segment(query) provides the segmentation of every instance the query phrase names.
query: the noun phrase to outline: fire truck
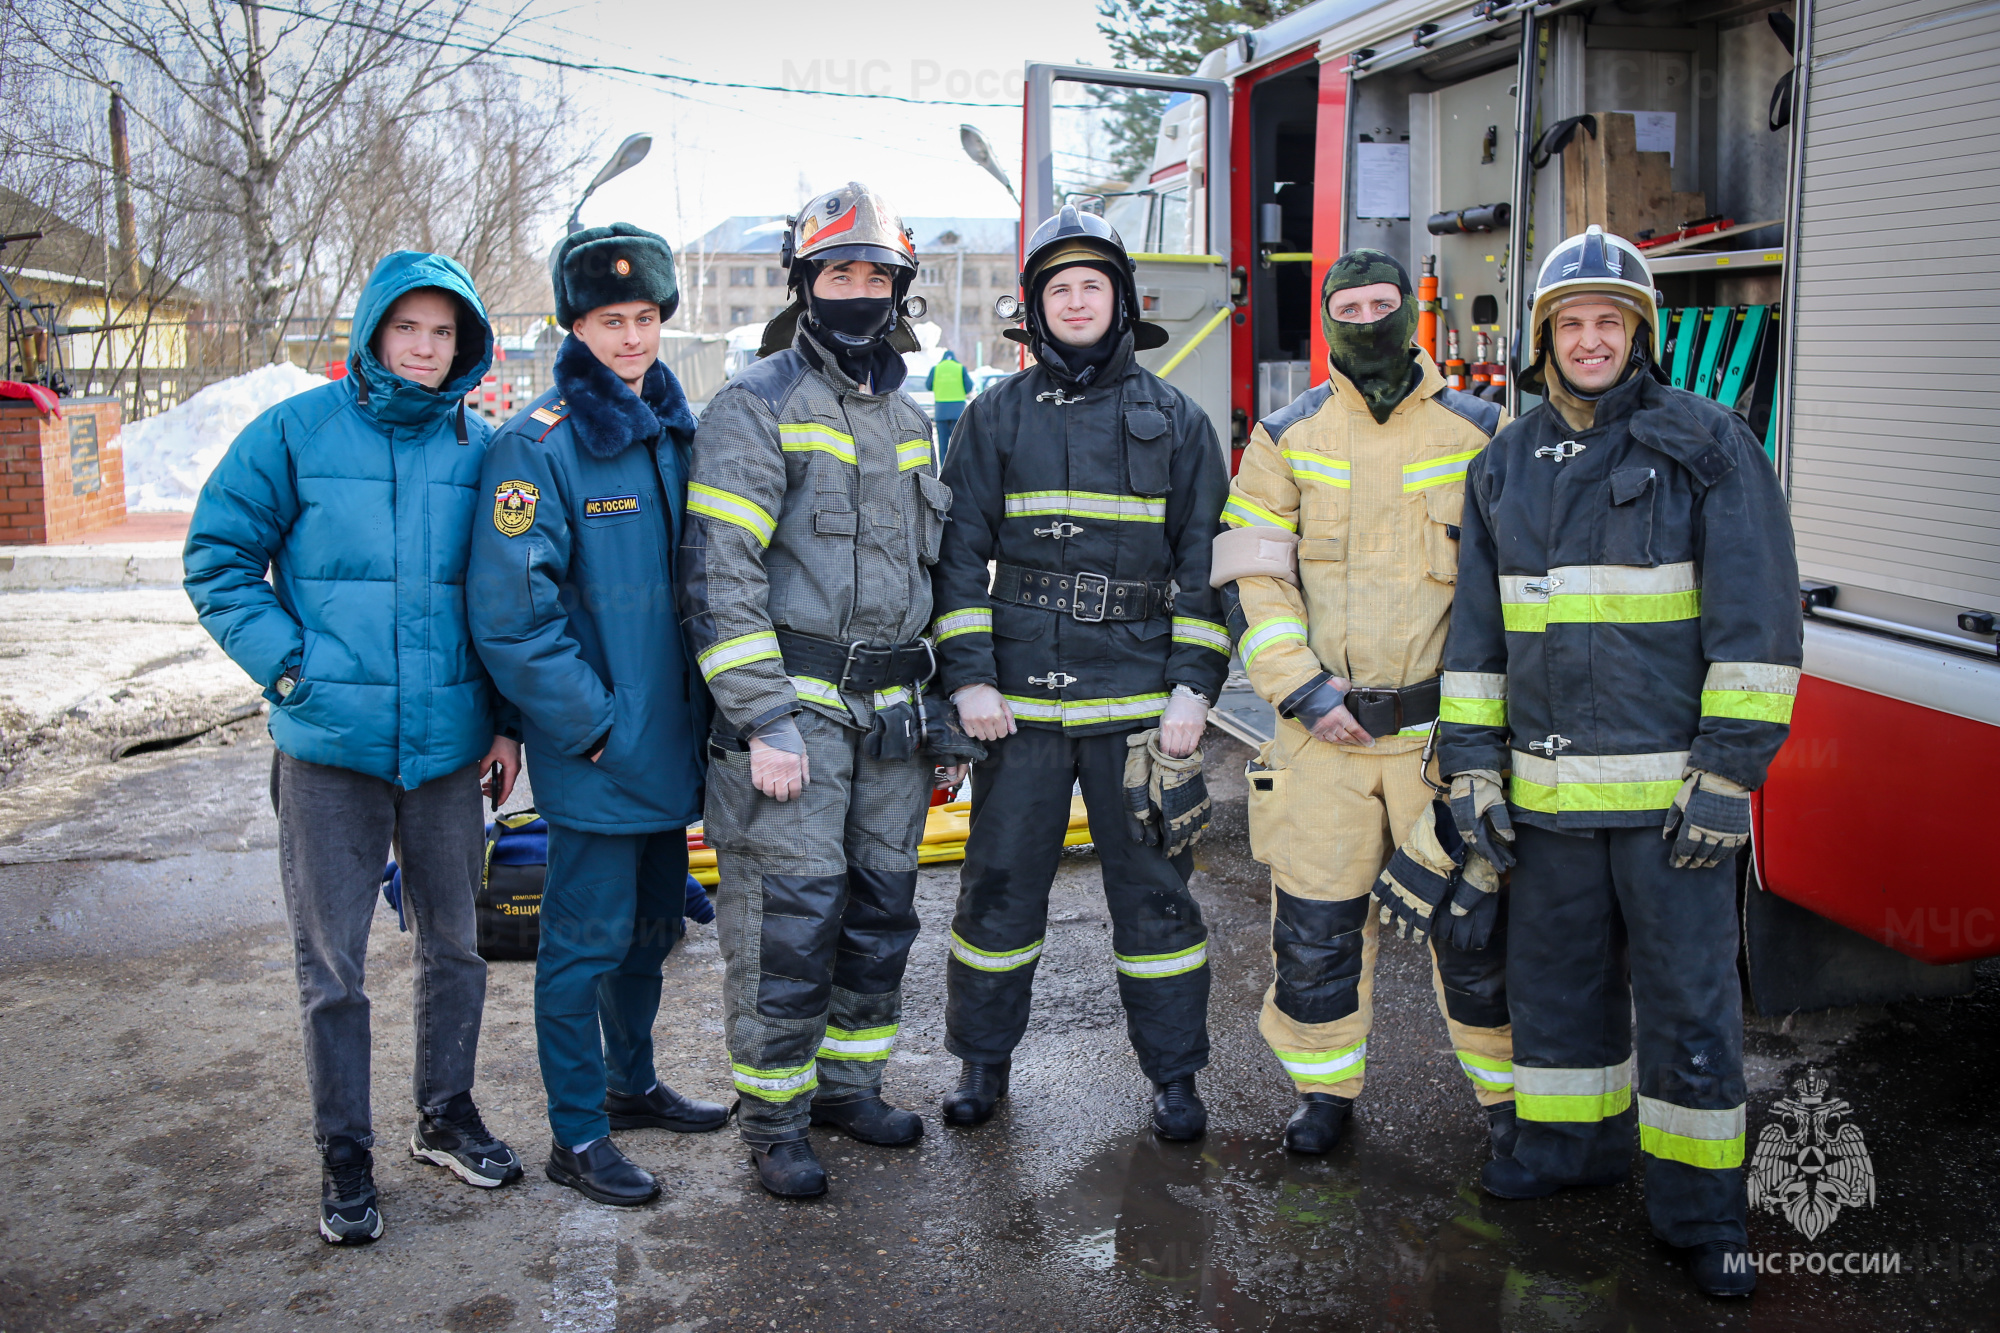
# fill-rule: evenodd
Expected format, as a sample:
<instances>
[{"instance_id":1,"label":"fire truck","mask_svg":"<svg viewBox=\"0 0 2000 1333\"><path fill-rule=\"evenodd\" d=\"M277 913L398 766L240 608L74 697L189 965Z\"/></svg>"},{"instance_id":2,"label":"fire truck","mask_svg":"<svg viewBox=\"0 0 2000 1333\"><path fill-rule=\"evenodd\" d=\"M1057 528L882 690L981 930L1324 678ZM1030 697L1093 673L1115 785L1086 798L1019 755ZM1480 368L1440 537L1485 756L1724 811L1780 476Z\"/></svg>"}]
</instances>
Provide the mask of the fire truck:
<instances>
[{"instance_id":1,"label":"fire truck","mask_svg":"<svg viewBox=\"0 0 2000 1333\"><path fill-rule=\"evenodd\" d=\"M2000 6L1951 0L1646 0L1318 1L1206 55L1191 78L1042 63L1025 71L1023 236L1068 201L1103 210L1134 250L1145 314L1173 337L1140 359L1203 404L1235 462L1253 424L1327 374L1315 297L1327 266L1347 248L1374 245L1436 280L1420 339L1465 385L1520 412L1537 402L1518 387L1525 309L1542 253L1591 222L1641 242L1661 293L1660 365L1675 383L1736 409L1762 437L1789 494L1802 576L1805 660L1790 736L1757 800L1743 896L1744 965L1750 1002L1765 1014L1969 990L1974 960L2000 953L2000 878L1993 867L1988 759L2000 749L2000 414L1994 313L2000 282ZM1252 735L1259 727L1241 707L1218 721Z\"/></svg>"}]
</instances>

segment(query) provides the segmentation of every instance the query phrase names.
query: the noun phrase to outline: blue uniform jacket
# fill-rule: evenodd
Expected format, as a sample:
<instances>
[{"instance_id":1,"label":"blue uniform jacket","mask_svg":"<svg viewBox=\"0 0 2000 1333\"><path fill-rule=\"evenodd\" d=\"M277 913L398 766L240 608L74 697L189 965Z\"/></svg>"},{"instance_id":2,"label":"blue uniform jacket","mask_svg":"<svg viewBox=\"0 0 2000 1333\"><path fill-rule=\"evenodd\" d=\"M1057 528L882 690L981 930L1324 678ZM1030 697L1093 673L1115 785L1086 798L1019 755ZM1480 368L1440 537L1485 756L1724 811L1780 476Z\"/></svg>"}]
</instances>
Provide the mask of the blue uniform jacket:
<instances>
[{"instance_id":1,"label":"blue uniform jacket","mask_svg":"<svg viewBox=\"0 0 2000 1333\"><path fill-rule=\"evenodd\" d=\"M676 378L657 362L636 396L572 336L558 352L554 388L497 431L487 453L469 577L473 637L500 691L520 710L537 807L553 823L585 832L632 834L683 828L700 818L709 699L682 640L672 588L695 423ZM585 757L601 738L607 742L596 763Z\"/></svg>"},{"instance_id":2,"label":"blue uniform jacket","mask_svg":"<svg viewBox=\"0 0 2000 1333\"><path fill-rule=\"evenodd\" d=\"M465 593L468 546L490 426L462 406L490 364L493 342L481 303L466 270L443 256L400 251L382 259L359 297L347 377L296 396L264 412L239 434L200 492L184 550L184 585L203 625L272 702L268 727L279 750L308 762L350 769L412 789L480 759L496 734L496 699L469 638ZM375 329L401 295L426 286L456 294L471 317L445 385L435 392L390 373L369 351ZM284 699L271 687L289 667L299 669L298 685Z\"/></svg>"}]
</instances>

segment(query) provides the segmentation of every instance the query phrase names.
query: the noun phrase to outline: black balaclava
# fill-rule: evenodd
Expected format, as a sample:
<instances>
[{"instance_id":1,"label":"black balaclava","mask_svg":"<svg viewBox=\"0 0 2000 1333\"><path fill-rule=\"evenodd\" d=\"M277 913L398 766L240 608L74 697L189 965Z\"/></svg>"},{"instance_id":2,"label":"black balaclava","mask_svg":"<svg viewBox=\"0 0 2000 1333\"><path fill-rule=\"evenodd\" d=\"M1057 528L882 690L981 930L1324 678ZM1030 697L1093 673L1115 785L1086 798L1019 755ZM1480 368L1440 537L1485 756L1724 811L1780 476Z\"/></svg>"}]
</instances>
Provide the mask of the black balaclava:
<instances>
[{"instance_id":1,"label":"black balaclava","mask_svg":"<svg viewBox=\"0 0 2000 1333\"><path fill-rule=\"evenodd\" d=\"M1039 270L1035 277L1030 298L1038 315L1037 323L1045 333L1036 354L1046 362L1054 352L1053 362L1080 388L1095 381L1119 347L1129 320L1124 307L1122 279L1118 270L1110 261L1093 258L1067 257L1059 254ZM1059 341L1047 332L1047 318L1041 303L1048 282L1059 272L1074 267L1088 267L1104 274L1111 282L1118 299L1111 324L1097 342L1086 346L1076 346Z\"/></svg>"},{"instance_id":2,"label":"black balaclava","mask_svg":"<svg viewBox=\"0 0 2000 1333\"><path fill-rule=\"evenodd\" d=\"M1378 250L1363 248L1349 252L1330 267L1322 286L1321 303L1322 328L1329 350L1329 364L1357 387L1377 424L1384 424L1398 403L1416 386L1420 375L1412 342L1417 326L1418 310L1408 273L1393 256ZM1384 282L1396 284L1403 297L1398 309L1371 323L1347 323L1333 319L1330 309L1335 292Z\"/></svg>"},{"instance_id":3,"label":"black balaclava","mask_svg":"<svg viewBox=\"0 0 2000 1333\"><path fill-rule=\"evenodd\" d=\"M806 276L804 285L809 327L849 378L879 394L893 391L903 381L901 356L886 344L895 326L897 298L865 297L828 299L814 295L813 288L819 271L816 265Z\"/></svg>"}]
</instances>

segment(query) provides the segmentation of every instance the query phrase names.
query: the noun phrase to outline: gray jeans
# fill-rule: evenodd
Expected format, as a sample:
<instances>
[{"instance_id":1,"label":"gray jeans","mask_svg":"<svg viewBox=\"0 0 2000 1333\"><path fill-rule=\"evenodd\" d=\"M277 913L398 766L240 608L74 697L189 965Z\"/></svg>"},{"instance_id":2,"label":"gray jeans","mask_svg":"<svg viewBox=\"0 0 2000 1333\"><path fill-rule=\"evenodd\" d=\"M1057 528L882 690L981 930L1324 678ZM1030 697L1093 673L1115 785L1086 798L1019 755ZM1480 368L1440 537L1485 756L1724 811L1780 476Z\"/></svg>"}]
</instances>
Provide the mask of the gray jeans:
<instances>
[{"instance_id":1,"label":"gray jeans","mask_svg":"<svg viewBox=\"0 0 2000 1333\"><path fill-rule=\"evenodd\" d=\"M343 1137L372 1146L369 1001L363 989L366 951L384 867L392 849L401 868L405 912L411 923L414 960L414 1101L429 1114L472 1087L486 984L486 964L476 953L475 897L483 857L483 809L476 764L411 790L357 772L305 762L281 753L273 759L272 796L280 827L281 876L294 938L303 1037L316 1143L323 1152L329 1139Z\"/></svg>"}]
</instances>

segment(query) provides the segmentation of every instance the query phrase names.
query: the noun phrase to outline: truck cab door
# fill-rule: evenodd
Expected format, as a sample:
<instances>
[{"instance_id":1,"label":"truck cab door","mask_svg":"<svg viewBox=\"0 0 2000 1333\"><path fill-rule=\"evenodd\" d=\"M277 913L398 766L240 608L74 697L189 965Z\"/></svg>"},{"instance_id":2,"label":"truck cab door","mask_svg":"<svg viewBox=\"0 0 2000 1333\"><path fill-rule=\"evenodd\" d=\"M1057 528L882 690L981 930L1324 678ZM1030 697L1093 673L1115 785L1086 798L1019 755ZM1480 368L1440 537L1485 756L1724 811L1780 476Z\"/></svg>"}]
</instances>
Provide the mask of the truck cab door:
<instances>
[{"instance_id":1,"label":"truck cab door","mask_svg":"<svg viewBox=\"0 0 2000 1333\"><path fill-rule=\"evenodd\" d=\"M1139 354L1140 363L1186 393L1207 412L1226 457L1230 431L1230 336L1234 311L1228 266L1229 88L1221 81L1049 64L1026 66L1022 242L1067 202L1097 210L1117 229L1136 265L1142 318L1168 330L1168 344Z\"/></svg>"}]
</instances>

